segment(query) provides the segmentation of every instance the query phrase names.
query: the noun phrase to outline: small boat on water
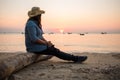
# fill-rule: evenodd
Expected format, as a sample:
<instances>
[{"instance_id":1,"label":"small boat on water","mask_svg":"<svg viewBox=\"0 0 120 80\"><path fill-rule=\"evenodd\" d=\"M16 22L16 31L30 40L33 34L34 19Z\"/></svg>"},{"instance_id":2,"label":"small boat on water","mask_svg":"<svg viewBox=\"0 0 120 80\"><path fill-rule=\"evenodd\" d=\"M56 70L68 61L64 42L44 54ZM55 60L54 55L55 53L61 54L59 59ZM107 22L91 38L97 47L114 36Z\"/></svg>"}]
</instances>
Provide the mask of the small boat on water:
<instances>
[{"instance_id":1,"label":"small boat on water","mask_svg":"<svg viewBox=\"0 0 120 80\"><path fill-rule=\"evenodd\" d=\"M107 34L107 32L101 32L101 34Z\"/></svg>"},{"instance_id":2,"label":"small boat on water","mask_svg":"<svg viewBox=\"0 0 120 80\"><path fill-rule=\"evenodd\" d=\"M68 34L73 34L70 32L68 32Z\"/></svg>"},{"instance_id":3,"label":"small boat on water","mask_svg":"<svg viewBox=\"0 0 120 80\"><path fill-rule=\"evenodd\" d=\"M52 32L48 33L51 34L55 34Z\"/></svg>"},{"instance_id":4,"label":"small boat on water","mask_svg":"<svg viewBox=\"0 0 120 80\"><path fill-rule=\"evenodd\" d=\"M21 34L24 34L24 32L21 32Z\"/></svg>"},{"instance_id":5,"label":"small boat on water","mask_svg":"<svg viewBox=\"0 0 120 80\"><path fill-rule=\"evenodd\" d=\"M86 34L80 33L80 35L84 36Z\"/></svg>"}]
</instances>

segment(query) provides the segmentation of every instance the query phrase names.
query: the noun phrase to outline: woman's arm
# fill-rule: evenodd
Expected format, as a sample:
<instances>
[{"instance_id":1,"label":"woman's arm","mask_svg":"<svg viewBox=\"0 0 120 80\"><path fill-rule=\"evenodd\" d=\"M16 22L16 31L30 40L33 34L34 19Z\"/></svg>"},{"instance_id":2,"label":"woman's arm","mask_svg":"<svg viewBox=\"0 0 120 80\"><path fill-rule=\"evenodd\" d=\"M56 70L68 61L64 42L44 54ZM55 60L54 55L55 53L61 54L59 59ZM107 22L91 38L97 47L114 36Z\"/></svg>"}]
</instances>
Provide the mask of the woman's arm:
<instances>
[{"instance_id":1,"label":"woman's arm","mask_svg":"<svg viewBox=\"0 0 120 80\"><path fill-rule=\"evenodd\" d=\"M38 44L48 45L48 42L41 39L39 39L34 42Z\"/></svg>"},{"instance_id":2,"label":"woman's arm","mask_svg":"<svg viewBox=\"0 0 120 80\"><path fill-rule=\"evenodd\" d=\"M54 45L54 44L50 42L52 41L48 41L43 37L42 41L43 39L47 44L49 47Z\"/></svg>"},{"instance_id":3,"label":"woman's arm","mask_svg":"<svg viewBox=\"0 0 120 80\"><path fill-rule=\"evenodd\" d=\"M41 40L43 39L39 39L35 41L35 43L40 44L41 44L45 45L49 47L53 46L53 44L49 41Z\"/></svg>"}]
</instances>

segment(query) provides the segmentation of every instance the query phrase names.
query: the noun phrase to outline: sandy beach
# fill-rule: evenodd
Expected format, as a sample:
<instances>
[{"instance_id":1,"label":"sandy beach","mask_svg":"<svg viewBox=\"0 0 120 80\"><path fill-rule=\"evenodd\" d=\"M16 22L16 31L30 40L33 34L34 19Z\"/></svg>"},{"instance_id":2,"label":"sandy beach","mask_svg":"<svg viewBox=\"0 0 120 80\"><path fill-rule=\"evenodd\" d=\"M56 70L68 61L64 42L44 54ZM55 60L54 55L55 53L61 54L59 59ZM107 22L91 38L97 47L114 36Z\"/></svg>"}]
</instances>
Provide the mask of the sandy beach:
<instances>
[{"instance_id":1,"label":"sandy beach","mask_svg":"<svg viewBox=\"0 0 120 80\"><path fill-rule=\"evenodd\" d=\"M87 55L88 57L88 58L85 62L81 64L79 63L75 63L62 60L58 59L59 58L53 57L52 59L45 61L34 63L18 71L13 73L8 80L119 80L120 78L120 53L106 53L108 54L100 53L78 53L75 55Z\"/></svg>"}]
</instances>

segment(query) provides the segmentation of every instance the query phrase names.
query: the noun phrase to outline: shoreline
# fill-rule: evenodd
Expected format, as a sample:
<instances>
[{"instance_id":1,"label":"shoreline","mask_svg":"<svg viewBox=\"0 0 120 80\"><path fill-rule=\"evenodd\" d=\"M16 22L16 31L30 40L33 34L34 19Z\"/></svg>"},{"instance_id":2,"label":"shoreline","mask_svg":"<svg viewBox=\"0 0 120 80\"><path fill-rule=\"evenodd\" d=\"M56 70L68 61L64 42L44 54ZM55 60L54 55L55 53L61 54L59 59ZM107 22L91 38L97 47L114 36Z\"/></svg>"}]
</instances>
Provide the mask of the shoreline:
<instances>
[{"instance_id":1,"label":"shoreline","mask_svg":"<svg viewBox=\"0 0 120 80\"><path fill-rule=\"evenodd\" d=\"M75 63L67 61L62 60L55 57L47 61L45 61L34 63L30 65L25 67L22 69L18 71L13 73L9 78L8 80L40 80L119 80L120 78L120 53L111 53L107 54L91 53L77 53L74 55L87 55L88 57L88 58L85 62L81 64L79 63Z\"/></svg>"}]
</instances>

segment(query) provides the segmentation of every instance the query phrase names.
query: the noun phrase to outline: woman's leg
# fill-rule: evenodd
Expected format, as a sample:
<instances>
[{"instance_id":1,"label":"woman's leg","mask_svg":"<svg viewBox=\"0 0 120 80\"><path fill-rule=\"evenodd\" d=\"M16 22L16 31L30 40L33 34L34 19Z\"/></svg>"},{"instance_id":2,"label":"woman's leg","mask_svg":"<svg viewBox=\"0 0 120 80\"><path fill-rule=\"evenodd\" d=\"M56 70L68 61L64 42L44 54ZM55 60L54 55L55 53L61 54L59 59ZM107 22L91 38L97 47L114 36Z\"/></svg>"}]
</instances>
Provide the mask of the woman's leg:
<instances>
[{"instance_id":1,"label":"woman's leg","mask_svg":"<svg viewBox=\"0 0 120 80\"><path fill-rule=\"evenodd\" d=\"M46 50L42 52L39 52L46 55L52 55L64 60L75 61L73 62L78 62L86 60L88 58L85 56L74 56L74 55L63 52L53 46L51 47L50 47ZM79 60L80 61L78 61L78 60Z\"/></svg>"}]
</instances>

